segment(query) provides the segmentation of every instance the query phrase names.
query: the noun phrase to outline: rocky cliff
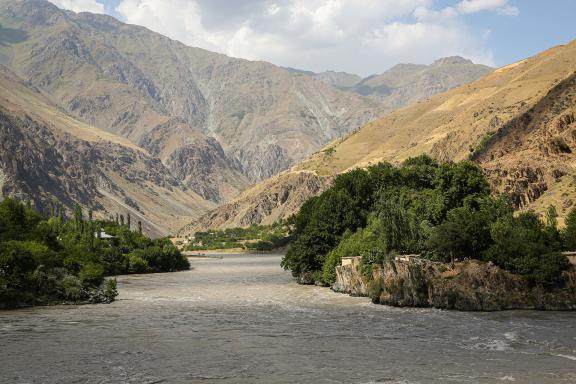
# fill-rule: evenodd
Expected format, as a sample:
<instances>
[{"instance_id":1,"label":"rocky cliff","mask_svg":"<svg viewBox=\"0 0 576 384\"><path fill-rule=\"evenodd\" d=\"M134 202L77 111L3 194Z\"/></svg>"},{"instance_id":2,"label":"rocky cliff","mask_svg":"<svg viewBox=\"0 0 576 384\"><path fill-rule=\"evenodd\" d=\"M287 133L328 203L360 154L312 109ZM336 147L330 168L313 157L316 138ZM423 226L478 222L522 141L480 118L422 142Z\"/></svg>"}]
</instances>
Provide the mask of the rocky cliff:
<instances>
[{"instance_id":1,"label":"rocky cliff","mask_svg":"<svg viewBox=\"0 0 576 384\"><path fill-rule=\"evenodd\" d=\"M538 286L531 286L523 277L515 275L489 264L474 260L456 263L453 269L450 265L433 262L415 257L407 257L385 262L382 266L375 266L365 273L361 272L359 257L348 261L348 264L336 268L337 280L333 287L335 291L354 295L371 297L374 303L403 307L429 307L469 311L490 311L520 309L553 310L576 310L576 272L574 268L563 273L564 283L563 287L549 288Z\"/></svg>"}]
</instances>

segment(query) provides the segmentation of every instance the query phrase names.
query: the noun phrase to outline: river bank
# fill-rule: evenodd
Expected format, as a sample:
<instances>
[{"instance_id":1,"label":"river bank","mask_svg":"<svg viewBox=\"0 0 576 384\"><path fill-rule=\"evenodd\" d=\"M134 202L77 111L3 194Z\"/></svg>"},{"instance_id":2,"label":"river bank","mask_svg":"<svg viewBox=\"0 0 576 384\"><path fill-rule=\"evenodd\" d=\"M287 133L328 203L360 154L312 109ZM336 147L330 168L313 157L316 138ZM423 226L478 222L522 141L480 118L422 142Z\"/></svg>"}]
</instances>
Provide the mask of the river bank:
<instances>
[{"instance_id":1,"label":"river bank","mask_svg":"<svg viewBox=\"0 0 576 384\"><path fill-rule=\"evenodd\" d=\"M366 270L361 264L361 258L345 258L341 266L336 267L336 281L332 289L337 292L358 296L370 297L376 303L399 307L426 307L467 311L535 310L576 311L576 272L573 266L562 274L563 285L556 287L545 287L541 285L532 285L523 277L515 275L496 266L476 260L455 263L453 267L448 264L438 263L412 256L403 256Z\"/></svg>"}]
</instances>

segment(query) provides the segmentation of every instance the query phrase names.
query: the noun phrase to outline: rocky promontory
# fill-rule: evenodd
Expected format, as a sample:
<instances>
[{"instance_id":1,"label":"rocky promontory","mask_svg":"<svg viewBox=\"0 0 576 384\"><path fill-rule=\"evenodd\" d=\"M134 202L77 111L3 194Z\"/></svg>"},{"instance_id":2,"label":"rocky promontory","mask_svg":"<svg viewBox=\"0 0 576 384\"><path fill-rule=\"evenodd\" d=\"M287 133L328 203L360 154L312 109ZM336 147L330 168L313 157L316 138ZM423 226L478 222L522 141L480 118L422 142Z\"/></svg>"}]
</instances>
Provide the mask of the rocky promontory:
<instances>
[{"instance_id":1,"label":"rocky promontory","mask_svg":"<svg viewBox=\"0 0 576 384\"><path fill-rule=\"evenodd\" d=\"M401 307L428 307L468 311L531 310L576 310L576 270L573 266L562 274L563 283L559 286L553 287L533 285L523 277L509 272L491 264L475 260L467 260L453 265L434 262L415 256L399 256L380 265L363 266L360 257L344 258L342 265L336 268L337 279L332 289L337 292L346 293L357 296L368 296L375 303Z\"/></svg>"}]
</instances>

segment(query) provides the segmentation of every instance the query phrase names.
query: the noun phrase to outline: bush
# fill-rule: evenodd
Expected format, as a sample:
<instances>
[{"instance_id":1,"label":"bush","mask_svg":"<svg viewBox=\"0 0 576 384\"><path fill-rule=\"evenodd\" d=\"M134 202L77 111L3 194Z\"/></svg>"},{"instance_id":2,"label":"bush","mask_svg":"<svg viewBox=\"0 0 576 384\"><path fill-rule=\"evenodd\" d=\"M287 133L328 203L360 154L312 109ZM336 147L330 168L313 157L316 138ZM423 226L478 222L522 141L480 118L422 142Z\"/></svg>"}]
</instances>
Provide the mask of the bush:
<instances>
[{"instance_id":1,"label":"bush","mask_svg":"<svg viewBox=\"0 0 576 384\"><path fill-rule=\"evenodd\" d=\"M118 296L117 285L117 280L114 278L110 279L107 279L105 284L104 291L104 295L107 300L112 301Z\"/></svg>"},{"instance_id":2,"label":"bush","mask_svg":"<svg viewBox=\"0 0 576 384\"><path fill-rule=\"evenodd\" d=\"M97 287L101 285L104 280L104 267L100 264L90 262L85 264L80 271L78 276L82 284L82 285L90 287Z\"/></svg>"},{"instance_id":3,"label":"bush","mask_svg":"<svg viewBox=\"0 0 576 384\"><path fill-rule=\"evenodd\" d=\"M493 262L497 265L516 273L523 275L531 282L537 284L553 285L559 283L561 274L569 265L567 258L556 252L551 251L550 244L547 244L547 238L544 226L536 214L528 212L521 214L517 217L507 217L498 221L491 226L491 233L494 243L483 255L484 260Z\"/></svg>"},{"instance_id":4,"label":"bush","mask_svg":"<svg viewBox=\"0 0 576 384\"><path fill-rule=\"evenodd\" d=\"M149 271L149 267L147 261L143 259L140 255L143 253L140 251L136 251L128 256L129 260L129 265L128 270L130 273L134 273L138 274L145 273Z\"/></svg>"},{"instance_id":5,"label":"bush","mask_svg":"<svg viewBox=\"0 0 576 384\"><path fill-rule=\"evenodd\" d=\"M63 297L67 300L73 301L77 301L81 299L82 293L82 284L78 277L70 275L63 278L61 284L63 292L62 293Z\"/></svg>"},{"instance_id":6,"label":"bush","mask_svg":"<svg viewBox=\"0 0 576 384\"><path fill-rule=\"evenodd\" d=\"M111 221L92 221L92 215L88 214L88 221L79 206L75 207L73 220L68 220L60 214L50 217L44 216L12 199L6 199L0 203L0 308L26 305L45 304L61 300L77 301L87 299L88 293L103 290L108 292L109 299L114 296L115 287L108 281L103 288L104 276L133 272L166 271L180 270L189 268L189 262L168 239L151 240L140 233L131 231L127 226ZM93 235L102 229L115 237L108 240L99 239Z\"/></svg>"}]
</instances>

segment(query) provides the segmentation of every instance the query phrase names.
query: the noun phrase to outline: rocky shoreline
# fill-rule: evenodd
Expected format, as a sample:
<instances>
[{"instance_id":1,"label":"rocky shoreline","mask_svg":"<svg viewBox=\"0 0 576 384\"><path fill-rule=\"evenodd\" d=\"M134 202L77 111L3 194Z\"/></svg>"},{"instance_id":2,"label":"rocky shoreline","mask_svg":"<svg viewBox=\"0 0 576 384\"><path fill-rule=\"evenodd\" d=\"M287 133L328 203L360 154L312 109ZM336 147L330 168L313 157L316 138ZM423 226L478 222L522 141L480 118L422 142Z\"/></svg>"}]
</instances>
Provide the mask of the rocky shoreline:
<instances>
[{"instance_id":1,"label":"rocky shoreline","mask_svg":"<svg viewBox=\"0 0 576 384\"><path fill-rule=\"evenodd\" d=\"M427 307L466 311L535 310L554 310L571 311L576 310L576 270L573 266L563 274L563 287L553 287L533 286L524 278L487 263L476 260L470 260L456 263L453 267L449 264L439 263L412 256L403 256L386 262L382 265L375 265L369 268L362 267L360 257L343 259L343 265L336 267L337 280L332 287L334 291L352 295L370 297L374 303L400 307Z\"/></svg>"}]
</instances>

